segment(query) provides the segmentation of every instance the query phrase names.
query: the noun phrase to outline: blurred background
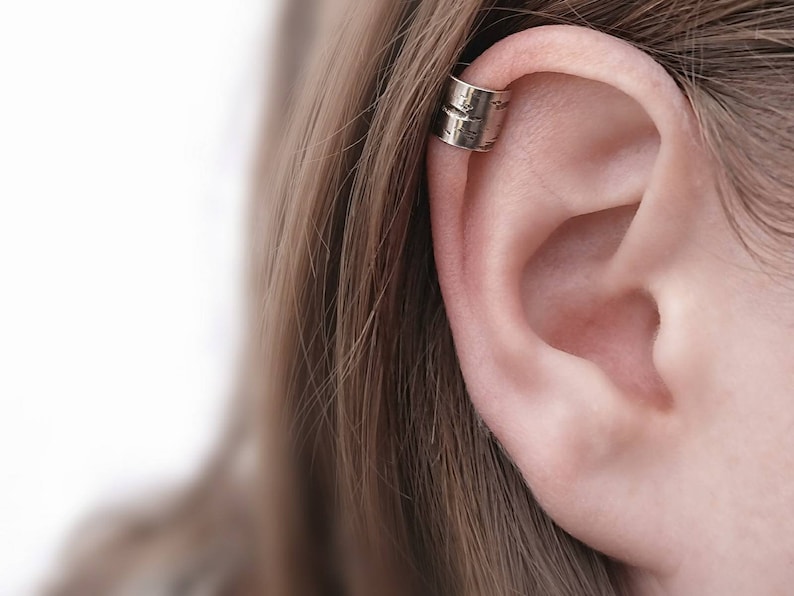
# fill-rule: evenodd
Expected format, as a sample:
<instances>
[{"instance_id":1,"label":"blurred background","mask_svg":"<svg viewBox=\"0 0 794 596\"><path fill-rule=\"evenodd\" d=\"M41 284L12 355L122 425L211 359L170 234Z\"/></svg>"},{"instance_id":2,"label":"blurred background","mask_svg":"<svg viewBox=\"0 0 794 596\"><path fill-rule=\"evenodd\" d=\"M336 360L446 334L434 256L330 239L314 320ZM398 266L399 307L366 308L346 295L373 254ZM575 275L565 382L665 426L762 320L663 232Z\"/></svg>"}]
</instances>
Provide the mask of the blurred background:
<instances>
[{"instance_id":1,"label":"blurred background","mask_svg":"<svg viewBox=\"0 0 794 596\"><path fill-rule=\"evenodd\" d=\"M53 562L73 525L97 506L179 482L190 476L212 447L226 409L239 338L244 204L269 65L266 58L279 8L275 0L27 0L0 0L0 596L29 595Z\"/></svg>"}]
</instances>

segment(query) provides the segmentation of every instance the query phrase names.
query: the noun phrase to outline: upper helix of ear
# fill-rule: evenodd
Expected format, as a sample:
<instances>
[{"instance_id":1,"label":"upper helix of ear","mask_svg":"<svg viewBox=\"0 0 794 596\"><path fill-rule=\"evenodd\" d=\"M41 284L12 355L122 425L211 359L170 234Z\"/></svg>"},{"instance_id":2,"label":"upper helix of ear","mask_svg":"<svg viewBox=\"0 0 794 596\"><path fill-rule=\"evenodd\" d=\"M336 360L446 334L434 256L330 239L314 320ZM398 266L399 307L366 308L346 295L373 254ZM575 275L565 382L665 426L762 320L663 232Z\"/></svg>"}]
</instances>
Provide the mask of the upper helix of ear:
<instances>
[{"instance_id":1,"label":"upper helix of ear","mask_svg":"<svg viewBox=\"0 0 794 596\"><path fill-rule=\"evenodd\" d=\"M554 73L538 73L523 78L511 85L514 89L508 122L501 143L521 148L531 166L533 184L540 184L559 199L569 213L581 213L628 204L637 200L647 187L660 146L660 136L653 121L637 101L610 85L573 76Z\"/></svg>"},{"instance_id":2,"label":"upper helix of ear","mask_svg":"<svg viewBox=\"0 0 794 596\"><path fill-rule=\"evenodd\" d=\"M530 325L535 333L549 346L587 360L598 366L621 392L659 408L666 408L669 403L669 394L654 366L652 353L660 322L658 308L653 298L639 288L612 285L611 277L605 274L637 210L636 204L571 218L560 226L533 256L524 273L522 298Z\"/></svg>"}]
</instances>

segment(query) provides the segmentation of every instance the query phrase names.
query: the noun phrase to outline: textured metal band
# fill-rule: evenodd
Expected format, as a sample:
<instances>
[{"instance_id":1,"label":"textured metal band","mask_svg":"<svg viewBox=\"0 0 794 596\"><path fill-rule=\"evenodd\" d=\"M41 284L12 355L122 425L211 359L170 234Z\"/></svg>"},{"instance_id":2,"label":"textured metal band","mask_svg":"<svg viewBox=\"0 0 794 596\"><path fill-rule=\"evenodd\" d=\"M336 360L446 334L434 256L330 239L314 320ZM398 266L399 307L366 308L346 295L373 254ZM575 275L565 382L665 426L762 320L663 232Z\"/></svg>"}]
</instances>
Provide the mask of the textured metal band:
<instances>
[{"instance_id":1,"label":"textured metal band","mask_svg":"<svg viewBox=\"0 0 794 596\"><path fill-rule=\"evenodd\" d=\"M454 76L450 75L442 97L442 103L434 121L433 132L443 141L451 145L472 151L485 152L491 150L499 134L508 106L511 92L508 90L498 91L481 88L466 83Z\"/></svg>"}]
</instances>

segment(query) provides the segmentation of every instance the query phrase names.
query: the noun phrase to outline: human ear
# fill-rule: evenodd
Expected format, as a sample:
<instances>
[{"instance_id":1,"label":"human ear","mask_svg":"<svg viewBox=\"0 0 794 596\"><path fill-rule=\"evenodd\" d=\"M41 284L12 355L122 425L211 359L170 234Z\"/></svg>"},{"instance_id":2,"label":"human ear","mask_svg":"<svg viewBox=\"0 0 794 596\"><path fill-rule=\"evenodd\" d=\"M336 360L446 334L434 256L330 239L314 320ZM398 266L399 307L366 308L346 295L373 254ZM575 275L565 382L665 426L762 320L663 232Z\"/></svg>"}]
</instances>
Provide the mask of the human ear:
<instances>
[{"instance_id":1,"label":"human ear","mask_svg":"<svg viewBox=\"0 0 794 596\"><path fill-rule=\"evenodd\" d=\"M491 152L473 154L431 137L426 160L435 258L443 297L464 379L475 408L520 471L539 502L558 524L585 543L630 564L659 569L674 565L676 543L667 524L671 503L680 501L673 482L683 441L684 411L695 406L686 399L708 375L707 358L711 337L698 326L692 305L707 277L691 279L704 251L721 250L725 236L703 236L700 231L721 217L709 155L701 144L698 123L685 97L668 74L642 51L604 34L578 27L549 26L514 34L485 51L459 78L478 87L513 90L511 104L499 138Z\"/></svg>"}]
</instances>

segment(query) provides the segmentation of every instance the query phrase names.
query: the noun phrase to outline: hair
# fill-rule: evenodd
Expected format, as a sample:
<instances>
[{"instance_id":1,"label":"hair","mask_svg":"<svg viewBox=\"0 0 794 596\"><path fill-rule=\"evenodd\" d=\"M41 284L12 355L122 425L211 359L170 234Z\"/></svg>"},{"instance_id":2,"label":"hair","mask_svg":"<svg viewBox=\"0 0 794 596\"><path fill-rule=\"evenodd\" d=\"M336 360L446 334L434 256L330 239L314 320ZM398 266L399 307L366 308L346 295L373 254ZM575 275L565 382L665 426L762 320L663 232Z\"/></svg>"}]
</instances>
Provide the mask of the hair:
<instances>
[{"instance_id":1,"label":"hair","mask_svg":"<svg viewBox=\"0 0 794 596\"><path fill-rule=\"evenodd\" d=\"M456 358L433 261L423 156L428 132L444 79L458 61L468 62L509 33L546 24L572 24L599 30L627 41L660 62L691 102L720 174L724 210L740 238L759 255L789 264L794 233L794 112L794 6L788 0L374 0L324 3L291 0L282 35L290 68L282 68L265 136L260 171L251 215L250 342L232 437L198 484L155 515L124 523L103 542L104 572L90 559L78 561L52 595L115 593L120 577L167 577L180 595L211 580L216 594L500 594L613 595L626 593L622 566L565 534L540 508L526 484L472 409ZM238 475L244 452L254 464Z\"/></svg>"}]
</instances>

